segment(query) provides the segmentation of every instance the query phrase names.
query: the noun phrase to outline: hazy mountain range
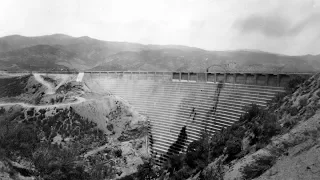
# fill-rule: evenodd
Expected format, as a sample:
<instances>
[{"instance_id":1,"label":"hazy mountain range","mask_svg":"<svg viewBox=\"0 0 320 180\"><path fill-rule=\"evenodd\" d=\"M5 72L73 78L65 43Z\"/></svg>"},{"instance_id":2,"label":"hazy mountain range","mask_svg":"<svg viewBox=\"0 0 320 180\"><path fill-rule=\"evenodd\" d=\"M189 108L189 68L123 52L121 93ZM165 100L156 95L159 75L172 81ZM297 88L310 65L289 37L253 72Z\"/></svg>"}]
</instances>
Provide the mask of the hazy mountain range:
<instances>
[{"instance_id":1,"label":"hazy mountain range","mask_svg":"<svg viewBox=\"0 0 320 180\"><path fill-rule=\"evenodd\" d=\"M64 70L68 69L73 70L119 70L124 71L131 70L154 71L192 71L196 72L205 71L207 67L217 64L231 64L228 69L266 71L266 70L299 71L320 71L320 55L312 55L290 56L250 50L228 51L207 51L198 48L174 45L146 45L134 43L104 41L95 39L88 37L73 37L61 34L55 34L46 36L28 37L17 35L7 36L0 38L0 70ZM209 70L224 70L220 67L213 67Z\"/></svg>"}]
</instances>

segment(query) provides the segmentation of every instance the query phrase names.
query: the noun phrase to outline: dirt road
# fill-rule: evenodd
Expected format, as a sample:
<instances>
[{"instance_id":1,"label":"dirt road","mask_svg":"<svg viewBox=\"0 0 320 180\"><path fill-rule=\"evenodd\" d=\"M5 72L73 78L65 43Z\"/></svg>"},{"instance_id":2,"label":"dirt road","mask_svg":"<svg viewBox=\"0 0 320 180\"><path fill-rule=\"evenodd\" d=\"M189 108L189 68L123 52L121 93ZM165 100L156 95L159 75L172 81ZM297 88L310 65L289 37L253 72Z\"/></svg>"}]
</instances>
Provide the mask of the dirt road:
<instances>
[{"instance_id":1,"label":"dirt road","mask_svg":"<svg viewBox=\"0 0 320 180\"><path fill-rule=\"evenodd\" d=\"M32 107L49 108L65 106L73 105L74 104L78 104L86 101L86 99L81 97L73 97L77 100L73 102L63 103L54 104L52 105L53 104L43 105L37 105L25 103L20 102L12 103L1 103L0 101L0 106L14 105L18 105L28 108Z\"/></svg>"},{"instance_id":2,"label":"dirt road","mask_svg":"<svg viewBox=\"0 0 320 180\"><path fill-rule=\"evenodd\" d=\"M55 94L55 86L54 88L53 84L50 83L45 81L41 76L41 74L35 73L33 75L36 81L37 81L43 85L47 88L46 94Z\"/></svg>"},{"instance_id":3,"label":"dirt road","mask_svg":"<svg viewBox=\"0 0 320 180\"><path fill-rule=\"evenodd\" d=\"M85 98L81 97L72 97L76 99L74 102L62 103L53 104L39 105L30 104L22 102L6 103L1 103L0 101L0 106L17 105L19 105L26 108L34 107L45 108L51 108L64 106L68 106L81 103L87 101ZM55 87L50 83L45 81L41 76L41 74L35 73L33 75L37 81L46 87L47 87L47 94L55 94L56 88L62 85L65 81L66 80L62 80L62 82L56 87Z\"/></svg>"}]
</instances>

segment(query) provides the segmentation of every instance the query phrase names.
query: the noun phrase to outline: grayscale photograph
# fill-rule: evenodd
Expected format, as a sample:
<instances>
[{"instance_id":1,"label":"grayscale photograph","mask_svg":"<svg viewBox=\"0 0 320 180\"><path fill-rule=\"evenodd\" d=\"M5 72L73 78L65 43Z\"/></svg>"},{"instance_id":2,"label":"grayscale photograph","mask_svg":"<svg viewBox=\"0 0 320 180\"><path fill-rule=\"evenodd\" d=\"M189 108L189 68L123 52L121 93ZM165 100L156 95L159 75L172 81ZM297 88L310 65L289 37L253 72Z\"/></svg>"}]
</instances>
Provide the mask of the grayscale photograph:
<instances>
[{"instance_id":1,"label":"grayscale photograph","mask_svg":"<svg viewBox=\"0 0 320 180\"><path fill-rule=\"evenodd\" d=\"M0 180L320 180L320 0L1 0L0 5Z\"/></svg>"}]
</instances>

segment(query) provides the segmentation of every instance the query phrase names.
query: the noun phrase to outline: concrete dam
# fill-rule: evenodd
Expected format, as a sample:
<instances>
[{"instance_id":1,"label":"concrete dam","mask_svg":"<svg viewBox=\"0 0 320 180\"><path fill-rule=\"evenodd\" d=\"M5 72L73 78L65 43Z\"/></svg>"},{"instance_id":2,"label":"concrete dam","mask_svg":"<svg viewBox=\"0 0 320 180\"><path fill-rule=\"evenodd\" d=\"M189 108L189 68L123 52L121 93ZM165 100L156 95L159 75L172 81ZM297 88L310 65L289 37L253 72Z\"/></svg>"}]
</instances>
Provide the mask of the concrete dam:
<instances>
[{"instance_id":1,"label":"concrete dam","mask_svg":"<svg viewBox=\"0 0 320 180\"><path fill-rule=\"evenodd\" d=\"M231 126L234 122L238 121L241 115L245 112L244 108L252 104L254 104L265 107L270 100L274 98L276 94L284 92L284 87L288 82L296 73L227 72L208 72L204 73L182 72L134 72L95 71L91 72L37 72L47 74L78 74L76 81L81 81L90 87L98 87L93 91L104 93L108 92L120 97L129 103L141 114L147 116L149 124L148 141L148 150L159 165L169 156L173 154L184 152L189 143L200 138L203 132L214 133L224 128ZM313 73L298 73L298 75L304 75L309 76ZM30 74L30 72L12 72L20 74Z\"/></svg>"},{"instance_id":2,"label":"concrete dam","mask_svg":"<svg viewBox=\"0 0 320 180\"><path fill-rule=\"evenodd\" d=\"M232 125L245 112L244 107L255 104L265 107L270 100L278 93L284 92L284 86L289 81L291 74L272 74L250 73L219 73L163 72L85 72L83 80L86 84L97 83L106 91L121 97L130 103L139 112L147 116L150 124L148 138L148 143L149 151L157 161L158 163L162 163L167 157L173 154L184 152L189 143L200 138L201 134L205 131L213 133Z\"/></svg>"}]
</instances>

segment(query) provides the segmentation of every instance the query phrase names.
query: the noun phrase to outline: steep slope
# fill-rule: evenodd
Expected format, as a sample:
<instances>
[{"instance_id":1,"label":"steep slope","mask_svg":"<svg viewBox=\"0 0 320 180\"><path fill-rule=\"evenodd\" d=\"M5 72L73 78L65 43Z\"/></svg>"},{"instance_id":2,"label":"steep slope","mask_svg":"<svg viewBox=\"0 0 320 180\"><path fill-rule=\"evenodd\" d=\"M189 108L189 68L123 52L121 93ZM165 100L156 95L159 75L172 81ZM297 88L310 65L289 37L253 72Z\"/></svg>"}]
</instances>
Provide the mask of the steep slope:
<instances>
[{"instance_id":1,"label":"steep slope","mask_svg":"<svg viewBox=\"0 0 320 180\"><path fill-rule=\"evenodd\" d=\"M297 123L297 125L286 134L280 137L275 138L272 151L279 150L284 151L277 159L272 167L258 178L258 180L275 179L294 179L292 180L304 179L308 180L315 179L320 179L320 168L319 164L320 160L319 156L320 138L320 74L317 74L304 83L301 87L296 90L291 97L286 97L283 104L278 111L285 112L289 109L291 109L291 114L283 113L282 119L280 121L285 125Z\"/></svg>"},{"instance_id":2,"label":"steep slope","mask_svg":"<svg viewBox=\"0 0 320 180\"><path fill-rule=\"evenodd\" d=\"M95 94L81 82L74 82L78 78L73 75L61 75L57 74L47 75L36 74L19 77L8 77L4 75L0 77L1 85L13 89L19 87L20 91L12 93L1 89L0 104L0 178L19 179L33 178L40 176L45 179L49 178L58 179L64 177L79 179L108 179L123 176L135 172L138 166L147 155L145 141L147 130L145 119L132 109L129 105L113 95L107 94Z\"/></svg>"},{"instance_id":3,"label":"steep slope","mask_svg":"<svg viewBox=\"0 0 320 180\"><path fill-rule=\"evenodd\" d=\"M294 180L303 179L320 179L320 168L318 165L319 159L318 149L320 146L319 140L320 136L320 126L319 122L320 112L320 74L316 74L299 86L294 93L290 94L282 99L278 105L278 108L274 111L277 115L279 119L278 121L282 128L282 133L273 137L271 142L265 147L255 152L255 151L240 159L232 163L225 174L223 179L237 179L241 178L250 179L257 177L257 179L290 179ZM260 177L258 176L263 173Z\"/></svg>"}]
</instances>

